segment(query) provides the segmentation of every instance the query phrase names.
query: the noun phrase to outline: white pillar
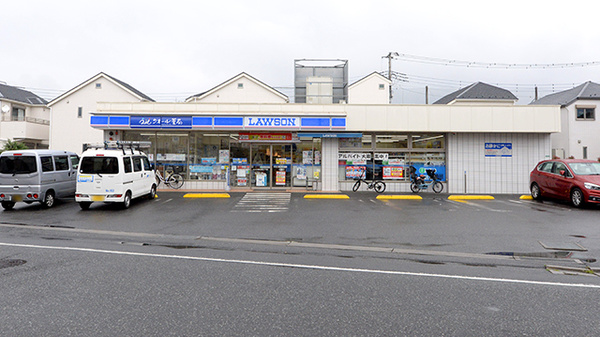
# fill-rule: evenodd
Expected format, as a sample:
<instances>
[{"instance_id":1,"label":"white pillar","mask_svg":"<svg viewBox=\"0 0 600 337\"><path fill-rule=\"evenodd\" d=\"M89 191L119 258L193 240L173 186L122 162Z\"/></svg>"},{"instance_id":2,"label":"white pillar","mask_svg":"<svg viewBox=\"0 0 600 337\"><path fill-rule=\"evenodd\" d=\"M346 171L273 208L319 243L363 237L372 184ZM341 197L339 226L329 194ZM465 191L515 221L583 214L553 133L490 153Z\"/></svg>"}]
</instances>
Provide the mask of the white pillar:
<instances>
[{"instance_id":1,"label":"white pillar","mask_svg":"<svg viewBox=\"0 0 600 337\"><path fill-rule=\"evenodd\" d=\"M322 141L322 191L339 191L338 176L338 138L323 138Z\"/></svg>"}]
</instances>

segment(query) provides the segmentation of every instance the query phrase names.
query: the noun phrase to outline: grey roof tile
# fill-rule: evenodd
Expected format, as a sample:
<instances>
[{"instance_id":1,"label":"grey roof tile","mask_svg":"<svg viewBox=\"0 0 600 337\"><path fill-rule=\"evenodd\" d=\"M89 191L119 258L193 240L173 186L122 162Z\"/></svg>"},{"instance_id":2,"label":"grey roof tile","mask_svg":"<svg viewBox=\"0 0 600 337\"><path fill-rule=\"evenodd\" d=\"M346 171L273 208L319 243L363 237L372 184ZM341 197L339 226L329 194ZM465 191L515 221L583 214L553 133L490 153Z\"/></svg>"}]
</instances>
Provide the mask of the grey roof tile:
<instances>
[{"instance_id":1,"label":"grey roof tile","mask_svg":"<svg viewBox=\"0 0 600 337\"><path fill-rule=\"evenodd\" d=\"M462 88L443 97L432 104L447 104L455 100L462 100L460 99L468 100L472 99L483 100L510 100L515 101L519 99L508 90L494 86L481 82L476 82L466 87Z\"/></svg>"},{"instance_id":2,"label":"grey roof tile","mask_svg":"<svg viewBox=\"0 0 600 337\"><path fill-rule=\"evenodd\" d=\"M600 84L589 81L582 84L571 89L551 94L543 97L537 100L530 103L530 104L535 105L557 105L566 106L579 99L583 99L596 100L600 99Z\"/></svg>"},{"instance_id":3,"label":"grey roof tile","mask_svg":"<svg viewBox=\"0 0 600 337\"><path fill-rule=\"evenodd\" d=\"M46 105L48 102L44 99L33 93L32 92L8 85L0 84L0 97L32 105Z\"/></svg>"}]
</instances>

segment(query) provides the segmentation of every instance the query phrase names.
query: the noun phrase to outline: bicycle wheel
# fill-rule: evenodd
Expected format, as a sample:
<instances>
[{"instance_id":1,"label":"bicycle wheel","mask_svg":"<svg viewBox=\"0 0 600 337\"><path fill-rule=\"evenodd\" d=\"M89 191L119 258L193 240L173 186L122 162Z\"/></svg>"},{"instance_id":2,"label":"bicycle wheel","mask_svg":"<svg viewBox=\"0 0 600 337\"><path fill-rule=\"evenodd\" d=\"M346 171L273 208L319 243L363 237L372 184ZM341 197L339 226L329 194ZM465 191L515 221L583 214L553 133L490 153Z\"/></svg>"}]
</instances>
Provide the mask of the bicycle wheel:
<instances>
[{"instance_id":1,"label":"bicycle wheel","mask_svg":"<svg viewBox=\"0 0 600 337\"><path fill-rule=\"evenodd\" d=\"M361 182L361 180L357 180L355 184L353 186L352 190L353 192L357 192L359 190Z\"/></svg>"},{"instance_id":2,"label":"bicycle wheel","mask_svg":"<svg viewBox=\"0 0 600 337\"><path fill-rule=\"evenodd\" d=\"M377 193L381 193L384 192L386 188L386 184L384 182L380 181L376 181L374 184L374 188Z\"/></svg>"},{"instance_id":3,"label":"bicycle wheel","mask_svg":"<svg viewBox=\"0 0 600 337\"><path fill-rule=\"evenodd\" d=\"M412 182L410 186L411 191L414 193L415 193L419 192L420 188L420 187L417 183L413 182Z\"/></svg>"},{"instance_id":4,"label":"bicycle wheel","mask_svg":"<svg viewBox=\"0 0 600 337\"><path fill-rule=\"evenodd\" d=\"M175 189L178 189L183 186L184 180L182 176L180 174L174 173L167 178L167 184L171 187Z\"/></svg>"},{"instance_id":5,"label":"bicycle wheel","mask_svg":"<svg viewBox=\"0 0 600 337\"><path fill-rule=\"evenodd\" d=\"M432 187L432 188L435 193L440 193L443 189L443 184L439 181L435 181Z\"/></svg>"}]
</instances>

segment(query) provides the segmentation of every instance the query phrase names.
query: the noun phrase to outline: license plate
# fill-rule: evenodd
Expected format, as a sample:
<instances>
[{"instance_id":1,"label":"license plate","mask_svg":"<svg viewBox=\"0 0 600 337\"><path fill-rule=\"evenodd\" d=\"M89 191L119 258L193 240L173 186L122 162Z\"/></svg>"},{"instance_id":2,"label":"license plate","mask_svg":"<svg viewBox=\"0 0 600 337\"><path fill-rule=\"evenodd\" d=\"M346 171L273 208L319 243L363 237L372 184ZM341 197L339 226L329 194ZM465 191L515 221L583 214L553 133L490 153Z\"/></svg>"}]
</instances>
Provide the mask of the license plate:
<instances>
[{"instance_id":1,"label":"license plate","mask_svg":"<svg viewBox=\"0 0 600 337\"><path fill-rule=\"evenodd\" d=\"M92 195L91 198L92 201L103 201L105 200L105 196L101 195Z\"/></svg>"},{"instance_id":2,"label":"license plate","mask_svg":"<svg viewBox=\"0 0 600 337\"><path fill-rule=\"evenodd\" d=\"M11 201L18 202L22 201L23 199L24 198L20 195L12 195L11 200Z\"/></svg>"}]
</instances>

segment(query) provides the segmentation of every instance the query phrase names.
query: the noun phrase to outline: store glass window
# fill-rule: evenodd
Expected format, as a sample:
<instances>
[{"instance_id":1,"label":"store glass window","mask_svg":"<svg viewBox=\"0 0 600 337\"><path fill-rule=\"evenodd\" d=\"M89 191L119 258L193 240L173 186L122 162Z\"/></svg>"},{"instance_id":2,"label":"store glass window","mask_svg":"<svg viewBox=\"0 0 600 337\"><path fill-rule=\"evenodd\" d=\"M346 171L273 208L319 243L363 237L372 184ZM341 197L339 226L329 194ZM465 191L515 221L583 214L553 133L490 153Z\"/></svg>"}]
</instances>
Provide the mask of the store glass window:
<instances>
[{"instance_id":1,"label":"store glass window","mask_svg":"<svg viewBox=\"0 0 600 337\"><path fill-rule=\"evenodd\" d=\"M408 148L408 135L376 135L376 148L379 149L400 149L398 148L404 149Z\"/></svg>"},{"instance_id":2,"label":"store glass window","mask_svg":"<svg viewBox=\"0 0 600 337\"><path fill-rule=\"evenodd\" d=\"M321 138L308 138L300 137L300 143L294 144L292 155L292 187L312 187L315 182L320 180L321 176Z\"/></svg>"},{"instance_id":3,"label":"store glass window","mask_svg":"<svg viewBox=\"0 0 600 337\"><path fill-rule=\"evenodd\" d=\"M189 145L189 137L188 133L169 133L157 132L156 139L156 158L154 158L156 163L156 169L160 171L164 177L165 177L172 173L178 173L186 177L188 172L187 168L187 164Z\"/></svg>"},{"instance_id":4,"label":"store glass window","mask_svg":"<svg viewBox=\"0 0 600 337\"><path fill-rule=\"evenodd\" d=\"M446 160L444 152L426 152L424 153L411 153L410 158L405 170L405 175L407 175L408 167L412 166L416 169L416 173L420 175L426 175L427 169L433 169L438 179L442 181L446 181Z\"/></svg>"},{"instance_id":5,"label":"store glass window","mask_svg":"<svg viewBox=\"0 0 600 337\"><path fill-rule=\"evenodd\" d=\"M372 147L372 137L370 134L366 134L361 138L339 138L339 147L342 148L346 148L361 149L359 148L367 149L371 149Z\"/></svg>"},{"instance_id":6,"label":"store glass window","mask_svg":"<svg viewBox=\"0 0 600 337\"><path fill-rule=\"evenodd\" d=\"M440 149L445 148L445 138L444 134L420 134L416 135L412 135L412 148L415 149L429 149L427 148Z\"/></svg>"},{"instance_id":7,"label":"store glass window","mask_svg":"<svg viewBox=\"0 0 600 337\"><path fill-rule=\"evenodd\" d=\"M230 134L202 133L193 133L190 138L189 172L191 180L225 180L228 166L230 161Z\"/></svg>"}]
</instances>

